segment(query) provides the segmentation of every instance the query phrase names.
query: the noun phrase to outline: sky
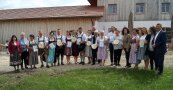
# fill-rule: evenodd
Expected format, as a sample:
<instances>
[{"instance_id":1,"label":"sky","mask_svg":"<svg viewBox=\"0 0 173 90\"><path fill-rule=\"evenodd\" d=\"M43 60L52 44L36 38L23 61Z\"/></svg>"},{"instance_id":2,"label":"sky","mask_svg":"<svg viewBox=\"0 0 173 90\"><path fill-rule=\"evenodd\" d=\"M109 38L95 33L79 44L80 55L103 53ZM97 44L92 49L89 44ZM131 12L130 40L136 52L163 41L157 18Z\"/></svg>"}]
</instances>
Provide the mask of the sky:
<instances>
[{"instance_id":1,"label":"sky","mask_svg":"<svg viewBox=\"0 0 173 90\"><path fill-rule=\"evenodd\" d=\"M89 5L89 2L86 0L0 0L0 9L9 9L24 8L29 8L42 7L46 7L61 6L69 6L84 5Z\"/></svg>"}]
</instances>

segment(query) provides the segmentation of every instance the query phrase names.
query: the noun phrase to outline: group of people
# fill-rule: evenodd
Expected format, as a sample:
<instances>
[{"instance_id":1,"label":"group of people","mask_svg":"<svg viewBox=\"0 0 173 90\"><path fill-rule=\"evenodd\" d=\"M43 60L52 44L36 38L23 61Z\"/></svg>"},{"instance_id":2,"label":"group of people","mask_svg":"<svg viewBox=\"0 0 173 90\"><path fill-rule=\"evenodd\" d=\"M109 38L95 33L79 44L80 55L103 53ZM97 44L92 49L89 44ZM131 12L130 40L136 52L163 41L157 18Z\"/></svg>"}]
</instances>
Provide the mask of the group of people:
<instances>
[{"instance_id":1,"label":"group of people","mask_svg":"<svg viewBox=\"0 0 173 90\"><path fill-rule=\"evenodd\" d=\"M120 62L121 58L122 51L125 50L126 63L125 67L130 68L134 63L134 68L138 69L138 66L143 59L145 63L145 69L148 69L150 63L151 70L155 69L160 76L163 72L163 68L164 56L166 52L166 35L162 28L162 24L157 24L156 27L151 27L148 31L146 27L140 28L135 28L130 31L126 26L121 31L112 26L109 31L108 35L105 35L104 31L97 31L94 26L91 30L89 30L85 33L83 32L82 27L79 27L78 30L66 31L66 35L62 35L60 28L55 32L51 31L49 34L49 37L45 37L41 31L38 32L38 36L36 37L32 34L29 35L29 39L26 38L24 32L21 33L19 41L15 35L12 36L8 46L8 50L10 54L10 66L14 66L15 71L18 72L20 65L23 70L25 65L25 67L27 70L29 65L32 69L35 69L38 62L38 56L40 56L41 68L45 66L48 68L51 66L64 65L64 56L66 56L67 64L71 64L70 56L73 56L75 64L85 64L85 58L88 57L88 64L95 65L97 61L101 66L105 66L105 62L108 58L108 55L110 55L111 66L121 66ZM78 57L80 58L80 62L78 63ZM107 54L109 50L110 54Z\"/></svg>"}]
</instances>

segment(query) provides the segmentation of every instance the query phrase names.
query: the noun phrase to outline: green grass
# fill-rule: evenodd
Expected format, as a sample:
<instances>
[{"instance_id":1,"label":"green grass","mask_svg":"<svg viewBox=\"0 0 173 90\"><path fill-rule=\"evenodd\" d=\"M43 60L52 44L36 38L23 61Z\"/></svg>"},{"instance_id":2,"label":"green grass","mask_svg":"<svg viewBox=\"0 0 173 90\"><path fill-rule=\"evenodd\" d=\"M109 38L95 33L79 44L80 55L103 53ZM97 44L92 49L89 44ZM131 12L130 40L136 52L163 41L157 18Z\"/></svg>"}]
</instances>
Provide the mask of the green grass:
<instances>
[{"instance_id":1,"label":"green grass","mask_svg":"<svg viewBox=\"0 0 173 90\"><path fill-rule=\"evenodd\" d=\"M139 70L123 69L107 68L103 68L101 69L92 69L76 70L70 71L63 73L58 73L55 71L45 71L41 72L31 75L27 75L20 78L15 78L15 74L11 75L1 75L0 78L0 90L173 90L173 69L166 69L163 75L161 76L156 76L154 72L152 71Z\"/></svg>"}]
</instances>

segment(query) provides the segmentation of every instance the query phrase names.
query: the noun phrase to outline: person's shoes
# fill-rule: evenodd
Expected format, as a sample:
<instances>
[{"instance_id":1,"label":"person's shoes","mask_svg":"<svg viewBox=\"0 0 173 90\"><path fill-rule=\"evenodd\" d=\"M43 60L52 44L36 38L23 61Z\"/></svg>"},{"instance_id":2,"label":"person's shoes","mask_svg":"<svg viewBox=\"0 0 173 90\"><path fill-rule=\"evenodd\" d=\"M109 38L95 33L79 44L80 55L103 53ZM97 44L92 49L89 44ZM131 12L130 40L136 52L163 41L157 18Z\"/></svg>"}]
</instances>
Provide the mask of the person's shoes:
<instances>
[{"instance_id":1,"label":"person's shoes","mask_svg":"<svg viewBox=\"0 0 173 90\"><path fill-rule=\"evenodd\" d=\"M24 70L23 66L21 69L22 70Z\"/></svg>"},{"instance_id":2,"label":"person's shoes","mask_svg":"<svg viewBox=\"0 0 173 90\"><path fill-rule=\"evenodd\" d=\"M130 65L126 65L125 68L130 68L132 66Z\"/></svg>"},{"instance_id":3,"label":"person's shoes","mask_svg":"<svg viewBox=\"0 0 173 90\"><path fill-rule=\"evenodd\" d=\"M82 61L82 65L85 65L84 61L83 63Z\"/></svg>"},{"instance_id":4,"label":"person's shoes","mask_svg":"<svg viewBox=\"0 0 173 90\"><path fill-rule=\"evenodd\" d=\"M81 64L82 64L82 62L78 63Z\"/></svg>"},{"instance_id":5,"label":"person's shoes","mask_svg":"<svg viewBox=\"0 0 173 90\"><path fill-rule=\"evenodd\" d=\"M158 72L157 75L160 76L163 74L160 72Z\"/></svg>"},{"instance_id":6,"label":"person's shoes","mask_svg":"<svg viewBox=\"0 0 173 90\"><path fill-rule=\"evenodd\" d=\"M43 68L44 66L45 65L41 65L40 68Z\"/></svg>"},{"instance_id":7,"label":"person's shoes","mask_svg":"<svg viewBox=\"0 0 173 90\"><path fill-rule=\"evenodd\" d=\"M46 68L50 68L48 64L46 67Z\"/></svg>"},{"instance_id":8,"label":"person's shoes","mask_svg":"<svg viewBox=\"0 0 173 90\"><path fill-rule=\"evenodd\" d=\"M51 68L52 67L55 65L51 64Z\"/></svg>"},{"instance_id":9,"label":"person's shoes","mask_svg":"<svg viewBox=\"0 0 173 90\"><path fill-rule=\"evenodd\" d=\"M17 68L16 73L19 73L21 71L18 69Z\"/></svg>"},{"instance_id":10,"label":"person's shoes","mask_svg":"<svg viewBox=\"0 0 173 90\"><path fill-rule=\"evenodd\" d=\"M110 66L113 66L115 64L110 64Z\"/></svg>"},{"instance_id":11,"label":"person's shoes","mask_svg":"<svg viewBox=\"0 0 173 90\"><path fill-rule=\"evenodd\" d=\"M34 69L37 69L37 67L34 67Z\"/></svg>"},{"instance_id":12,"label":"person's shoes","mask_svg":"<svg viewBox=\"0 0 173 90\"><path fill-rule=\"evenodd\" d=\"M61 65L64 65L62 62Z\"/></svg>"},{"instance_id":13,"label":"person's shoes","mask_svg":"<svg viewBox=\"0 0 173 90\"><path fill-rule=\"evenodd\" d=\"M94 65L95 65L95 63L91 64Z\"/></svg>"},{"instance_id":14,"label":"person's shoes","mask_svg":"<svg viewBox=\"0 0 173 90\"><path fill-rule=\"evenodd\" d=\"M28 67L25 67L25 69L28 69Z\"/></svg>"},{"instance_id":15,"label":"person's shoes","mask_svg":"<svg viewBox=\"0 0 173 90\"><path fill-rule=\"evenodd\" d=\"M118 64L116 65L120 67L122 65Z\"/></svg>"}]
</instances>

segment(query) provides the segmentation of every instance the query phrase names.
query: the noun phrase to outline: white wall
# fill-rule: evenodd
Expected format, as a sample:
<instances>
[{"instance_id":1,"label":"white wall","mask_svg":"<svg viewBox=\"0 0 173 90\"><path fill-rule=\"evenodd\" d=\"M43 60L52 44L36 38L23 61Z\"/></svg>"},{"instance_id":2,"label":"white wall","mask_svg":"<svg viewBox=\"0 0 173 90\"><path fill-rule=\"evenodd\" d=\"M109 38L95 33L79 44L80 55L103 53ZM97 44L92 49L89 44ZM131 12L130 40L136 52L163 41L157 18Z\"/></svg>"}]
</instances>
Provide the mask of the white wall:
<instances>
[{"instance_id":1,"label":"white wall","mask_svg":"<svg viewBox=\"0 0 173 90\"><path fill-rule=\"evenodd\" d=\"M96 22L96 27L100 32L100 30L104 30L106 34L108 32L108 28L112 27L110 26L115 26L118 30L122 30L123 27L128 27L128 21L119 21L115 22ZM171 27L171 20L167 20L169 21L134 21L134 28L141 27L145 27L149 29L151 26L155 26L157 23L161 23L163 27Z\"/></svg>"}]
</instances>

